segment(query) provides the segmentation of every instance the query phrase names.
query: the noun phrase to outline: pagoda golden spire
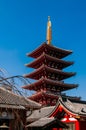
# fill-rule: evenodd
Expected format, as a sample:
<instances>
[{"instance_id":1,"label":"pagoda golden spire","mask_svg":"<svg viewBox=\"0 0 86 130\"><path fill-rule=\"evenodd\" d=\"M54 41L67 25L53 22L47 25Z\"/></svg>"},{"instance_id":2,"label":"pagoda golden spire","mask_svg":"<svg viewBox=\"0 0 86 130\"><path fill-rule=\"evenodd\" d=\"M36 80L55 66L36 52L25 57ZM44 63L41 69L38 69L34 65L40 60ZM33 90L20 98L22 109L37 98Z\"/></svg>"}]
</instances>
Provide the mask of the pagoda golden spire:
<instances>
[{"instance_id":1,"label":"pagoda golden spire","mask_svg":"<svg viewBox=\"0 0 86 130\"><path fill-rule=\"evenodd\" d=\"M47 35L46 36L47 44L51 44L52 34L51 29L51 25L50 16L48 16L47 29Z\"/></svg>"}]
</instances>

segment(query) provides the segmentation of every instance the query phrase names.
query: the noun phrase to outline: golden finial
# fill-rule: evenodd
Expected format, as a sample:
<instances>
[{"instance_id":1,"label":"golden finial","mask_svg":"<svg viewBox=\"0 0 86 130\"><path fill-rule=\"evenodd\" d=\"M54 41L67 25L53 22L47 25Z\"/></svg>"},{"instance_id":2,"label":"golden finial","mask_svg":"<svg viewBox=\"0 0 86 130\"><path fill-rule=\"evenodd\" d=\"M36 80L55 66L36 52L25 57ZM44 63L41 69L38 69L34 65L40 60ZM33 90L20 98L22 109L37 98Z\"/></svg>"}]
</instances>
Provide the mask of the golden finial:
<instances>
[{"instance_id":1,"label":"golden finial","mask_svg":"<svg viewBox=\"0 0 86 130\"><path fill-rule=\"evenodd\" d=\"M47 44L51 44L52 35L51 34L51 25L50 16L48 16L47 29L47 37L46 35Z\"/></svg>"}]
</instances>

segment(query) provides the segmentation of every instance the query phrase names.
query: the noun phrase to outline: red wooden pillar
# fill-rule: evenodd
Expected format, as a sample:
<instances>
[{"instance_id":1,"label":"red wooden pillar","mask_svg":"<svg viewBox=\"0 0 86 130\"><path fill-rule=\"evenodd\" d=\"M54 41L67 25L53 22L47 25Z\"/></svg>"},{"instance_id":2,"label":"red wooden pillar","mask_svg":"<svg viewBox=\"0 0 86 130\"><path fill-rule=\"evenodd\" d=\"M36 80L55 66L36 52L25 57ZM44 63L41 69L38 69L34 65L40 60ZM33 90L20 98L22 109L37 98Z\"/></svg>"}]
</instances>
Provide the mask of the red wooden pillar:
<instances>
[{"instance_id":1,"label":"red wooden pillar","mask_svg":"<svg viewBox=\"0 0 86 130\"><path fill-rule=\"evenodd\" d=\"M78 119L75 123L75 130L80 130L79 122Z\"/></svg>"}]
</instances>

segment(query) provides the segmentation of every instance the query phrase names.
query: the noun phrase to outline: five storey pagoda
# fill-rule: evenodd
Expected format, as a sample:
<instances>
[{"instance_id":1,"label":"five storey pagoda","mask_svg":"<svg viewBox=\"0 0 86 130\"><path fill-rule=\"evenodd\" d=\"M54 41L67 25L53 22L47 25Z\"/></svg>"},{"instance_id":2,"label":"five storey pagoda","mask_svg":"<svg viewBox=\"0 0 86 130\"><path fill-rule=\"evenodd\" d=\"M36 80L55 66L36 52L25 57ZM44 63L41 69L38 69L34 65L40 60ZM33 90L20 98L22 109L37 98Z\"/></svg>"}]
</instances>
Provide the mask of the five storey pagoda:
<instances>
[{"instance_id":1,"label":"five storey pagoda","mask_svg":"<svg viewBox=\"0 0 86 130\"><path fill-rule=\"evenodd\" d=\"M51 105L51 106L56 104L57 101L59 96L62 96L62 92L78 87L78 85L76 84L69 84L64 82L64 80L75 75L77 73L73 72L67 72L63 71L63 69L73 64L74 64L74 62L63 60L63 58L64 58L72 53L73 52L69 50L65 50L54 46L51 44L52 35L51 32L51 24L50 17L48 17L47 30L47 42L45 42L32 52L26 55L34 58L34 59L35 60L30 63L25 65L28 67L34 68L34 71L30 73L25 75L26 78L30 78L36 80L34 83L29 84L25 86L23 86L24 89L33 90L36 92L28 98L31 99L35 101L40 103L45 106Z\"/></svg>"}]
</instances>

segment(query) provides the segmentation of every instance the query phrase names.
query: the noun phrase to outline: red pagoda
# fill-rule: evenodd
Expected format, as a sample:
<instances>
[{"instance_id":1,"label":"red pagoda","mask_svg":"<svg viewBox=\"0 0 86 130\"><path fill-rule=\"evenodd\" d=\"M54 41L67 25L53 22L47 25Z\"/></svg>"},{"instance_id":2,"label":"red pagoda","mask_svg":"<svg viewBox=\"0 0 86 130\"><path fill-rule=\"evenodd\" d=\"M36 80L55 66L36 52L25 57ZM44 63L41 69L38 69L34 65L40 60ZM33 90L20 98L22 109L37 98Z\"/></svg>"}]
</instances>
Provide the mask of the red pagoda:
<instances>
[{"instance_id":1,"label":"red pagoda","mask_svg":"<svg viewBox=\"0 0 86 130\"><path fill-rule=\"evenodd\" d=\"M45 42L32 52L26 55L29 56L33 58L35 60L25 66L30 67L34 69L34 71L30 73L25 75L26 78L30 78L36 80L34 83L29 84L25 86L23 86L24 89L33 90L36 92L28 98L31 99L35 101L40 103L45 106L51 105L51 106L55 105L57 101L59 96L62 96L64 91L72 89L78 87L78 85L77 84L73 84L65 83L64 80L73 76L77 73L73 72L66 72L62 69L64 69L69 66L75 63L73 62L64 60L63 58L64 58L72 53L72 51L68 50L66 50L56 47L51 44L51 25L50 17L48 17L47 30L47 42Z\"/></svg>"}]
</instances>

